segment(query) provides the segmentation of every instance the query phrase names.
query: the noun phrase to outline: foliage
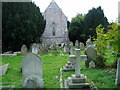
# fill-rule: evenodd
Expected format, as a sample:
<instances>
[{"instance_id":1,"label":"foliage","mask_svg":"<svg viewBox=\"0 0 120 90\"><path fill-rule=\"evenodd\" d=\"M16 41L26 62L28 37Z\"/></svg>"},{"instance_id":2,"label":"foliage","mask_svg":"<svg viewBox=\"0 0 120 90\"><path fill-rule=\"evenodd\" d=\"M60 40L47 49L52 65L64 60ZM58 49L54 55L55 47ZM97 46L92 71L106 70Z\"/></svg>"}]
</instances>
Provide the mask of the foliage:
<instances>
[{"instance_id":1,"label":"foliage","mask_svg":"<svg viewBox=\"0 0 120 90\"><path fill-rule=\"evenodd\" d=\"M83 26L85 15L79 14L77 14L76 17L72 18L72 20L69 26L69 30L68 28L69 32L69 35L70 41L75 42L75 40L77 40L81 41L82 39L81 40L82 36L83 28L84 24Z\"/></svg>"},{"instance_id":2,"label":"foliage","mask_svg":"<svg viewBox=\"0 0 120 90\"><path fill-rule=\"evenodd\" d=\"M118 40L119 36L118 33L119 35L118 30L119 32L118 25L114 24L111 25L109 25L108 28L109 28L108 32L105 32L105 28L102 27L102 25L99 25L96 29L97 37L98 38L93 40L95 40L94 43L95 44L96 44L95 50L96 48L98 56L100 58L101 56L102 59L98 59L103 63L100 64L105 64L106 60L105 59L106 54L108 50L107 49L107 45L110 44L111 50L115 52L116 54L115 58L120 52L119 51L119 47L118 49L120 41Z\"/></svg>"},{"instance_id":3,"label":"foliage","mask_svg":"<svg viewBox=\"0 0 120 90\"><path fill-rule=\"evenodd\" d=\"M28 45L33 42L38 42L39 40L39 38L44 31L45 26L45 22L43 17L40 11L39 7L37 7L34 3L30 2L3 2L2 7L3 10L2 15L2 29L3 27L2 32L3 51L14 50L12 51L20 50L21 46L24 44Z\"/></svg>"},{"instance_id":4,"label":"foliage","mask_svg":"<svg viewBox=\"0 0 120 90\"><path fill-rule=\"evenodd\" d=\"M96 37L96 27L100 24L102 24L104 28L106 28L108 24L108 20L107 19L104 15L104 13L100 6L97 8L91 8L93 9L89 11L86 15L84 22L84 30L83 34L85 35L85 38L88 38L89 36Z\"/></svg>"},{"instance_id":5,"label":"foliage","mask_svg":"<svg viewBox=\"0 0 120 90\"><path fill-rule=\"evenodd\" d=\"M119 32L118 25L114 24L108 26L109 28L108 32L105 33L104 28L102 28L102 25L100 25L96 28L97 38L98 39L95 39L94 43L96 44L96 48L98 53L102 53L106 51L107 49L107 45L110 44L111 48L114 52L118 54L119 53L118 50L120 49L118 49L120 41L119 40Z\"/></svg>"}]
</instances>

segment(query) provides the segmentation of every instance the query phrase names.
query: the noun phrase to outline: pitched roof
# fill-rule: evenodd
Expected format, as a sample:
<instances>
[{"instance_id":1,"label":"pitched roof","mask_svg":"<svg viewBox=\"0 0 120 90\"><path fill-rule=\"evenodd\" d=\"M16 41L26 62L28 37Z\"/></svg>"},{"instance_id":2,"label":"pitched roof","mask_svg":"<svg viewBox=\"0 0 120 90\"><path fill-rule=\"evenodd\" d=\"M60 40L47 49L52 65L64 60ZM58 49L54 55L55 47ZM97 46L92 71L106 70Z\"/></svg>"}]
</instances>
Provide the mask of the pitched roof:
<instances>
[{"instance_id":1,"label":"pitched roof","mask_svg":"<svg viewBox=\"0 0 120 90\"><path fill-rule=\"evenodd\" d=\"M57 9L61 10L58 5L57 5L55 1L52 1L49 5L45 11L49 9L56 9L57 11Z\"/></svg>"}]
</instances>

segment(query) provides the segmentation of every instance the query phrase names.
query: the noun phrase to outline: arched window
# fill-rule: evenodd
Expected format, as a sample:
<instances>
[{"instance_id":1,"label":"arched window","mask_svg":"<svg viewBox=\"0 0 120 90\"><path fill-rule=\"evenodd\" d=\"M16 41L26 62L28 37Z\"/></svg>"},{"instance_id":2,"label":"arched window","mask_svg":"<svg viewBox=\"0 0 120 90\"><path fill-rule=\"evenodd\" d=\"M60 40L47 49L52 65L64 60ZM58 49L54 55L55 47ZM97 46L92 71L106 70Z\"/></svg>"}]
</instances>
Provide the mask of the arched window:
<instances>
[{"instance_id":1,"label":"arched window","mask_svg":"<svg viewBox=\"0 0 120 90\"><path fill-rule=\"evenodd\" d=\"M56 26L55 22L53 22L52 25L52 35L55 36Z\"/></svg>"}]
</instances>

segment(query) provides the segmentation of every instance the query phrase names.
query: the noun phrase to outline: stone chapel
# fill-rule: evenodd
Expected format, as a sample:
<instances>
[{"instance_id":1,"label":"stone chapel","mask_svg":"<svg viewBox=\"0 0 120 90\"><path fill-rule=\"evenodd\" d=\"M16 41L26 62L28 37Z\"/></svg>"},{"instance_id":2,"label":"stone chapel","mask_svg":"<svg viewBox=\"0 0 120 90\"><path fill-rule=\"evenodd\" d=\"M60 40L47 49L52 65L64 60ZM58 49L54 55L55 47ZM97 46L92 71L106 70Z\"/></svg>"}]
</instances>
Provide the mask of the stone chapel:
<instances>
[{"instance_id":1,"label":"stone chapel","mask_svg":"<svg viewBox=\"0 0 120 90\"><path fill-rule=\"evenodd\" d=\"M43 14L44 18L46 21L46 25L43 35L41 37L41 41L47 43L47 44L51 44L55 42L56 43L65 43L69 41L68 37L67 22L67 18L60 8L59 7L54 0L53 0L47 8Z\"/></svg>"}]
</instances>

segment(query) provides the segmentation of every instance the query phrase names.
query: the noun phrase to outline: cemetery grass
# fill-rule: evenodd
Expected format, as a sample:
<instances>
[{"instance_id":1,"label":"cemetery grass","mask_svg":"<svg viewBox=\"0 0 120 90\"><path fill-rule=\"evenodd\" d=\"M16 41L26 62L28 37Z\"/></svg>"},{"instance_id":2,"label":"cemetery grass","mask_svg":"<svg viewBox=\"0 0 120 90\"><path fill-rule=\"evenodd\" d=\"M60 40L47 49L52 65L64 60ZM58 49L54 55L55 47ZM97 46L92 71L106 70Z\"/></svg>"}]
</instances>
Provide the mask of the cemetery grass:
<instances>
[{"instance_id":1,"label":"cemetery grass","mask_svg":"<svg viewBox=\"0 0 120 90\"><path fill-rule=\"evenodd\" d=\"M40 56L44 64L43 70L43 74L44 86L46 88L60 88L59 77L60 79L60 71L59 71L61 67L65 66L66 63L67 65L68 58L69 60L68 56L59 56L61 55L56 56L52 55L52 52L49 52L49 55L44 55L41 53L40 52ZM84 60L82 63L81 61L81 66L82 68L81 73L87 76L88 77L87 82L91 82L90 81L94 82L95 86L97 86L99 88L116 88L115 83L115 76L116 70L114 69L95 69L85 68L84 64ZM0 76L1 77L2 77L3 86L8 85L12 85L16 87L17 88L22 88L22 81L21 66L21 62L23 58L23 56L21 55L16 55L18 56L8 57L10 58L6 57L3 57L2 59L2 63L0 63L1 64L5 64L9 63L10 64L8 69L6 75ZM63 72L63 78L62 76L63 82L63 86L64 84L64 79L67 79L67 77L71 77L72 74L74 74L74 71L68 71L70 72L64 71ZM110 61L109 65L111 63ZM69 54L64 54L67 55ZM83 52L82 53L83 55ZM108 57L109 59L109 56Z\"/></svg>"}]
</instances>

